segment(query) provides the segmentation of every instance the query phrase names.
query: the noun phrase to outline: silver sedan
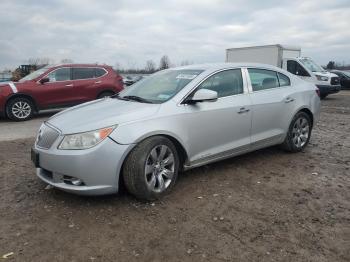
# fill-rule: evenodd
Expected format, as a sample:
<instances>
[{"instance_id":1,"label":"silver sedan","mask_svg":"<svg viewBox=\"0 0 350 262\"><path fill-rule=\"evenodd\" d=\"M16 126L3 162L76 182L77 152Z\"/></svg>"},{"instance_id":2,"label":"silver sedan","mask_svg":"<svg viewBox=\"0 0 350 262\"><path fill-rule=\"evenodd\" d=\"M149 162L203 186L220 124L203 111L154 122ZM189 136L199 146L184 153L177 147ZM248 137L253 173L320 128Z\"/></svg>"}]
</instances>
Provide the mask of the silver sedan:
<instances>
[{"instance_id":1,"label":"silver sedan","mask_svg":"<svg viewBox=\"0 0 350 262\"><path fill-rule=\"evenodd\" d=\"M124 182L129 192L142 199L156 199L169 192L175 183L179 172L185 170L273 145L278 145L291 152L299 152L306 147L310 139L312 128L318 118L320 107L319 91L315 85L304 81L285 71L275 67L259 64L223 64L194 65L161 71L146 78L115 96L98 100L73 107L55 115L41 126L32 153L32 159L36 167L37 175L48 184L66 191L88 195L117 193L120 182Z\"/></svg>"}]
</instances>

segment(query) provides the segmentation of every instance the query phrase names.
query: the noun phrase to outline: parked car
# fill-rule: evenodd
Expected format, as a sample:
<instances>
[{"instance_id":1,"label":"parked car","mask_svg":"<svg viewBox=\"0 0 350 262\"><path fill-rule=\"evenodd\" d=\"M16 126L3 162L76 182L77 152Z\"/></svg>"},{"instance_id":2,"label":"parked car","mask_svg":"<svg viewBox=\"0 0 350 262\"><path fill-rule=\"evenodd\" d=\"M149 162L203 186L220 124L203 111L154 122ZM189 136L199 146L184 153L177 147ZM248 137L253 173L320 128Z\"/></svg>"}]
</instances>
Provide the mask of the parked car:
<instances>
[{"instance_id":1,"label":"parked car","mask_svg":"<svg viewBox=\"0 0 350 262\"><path fill-rule=\"evenodd\" d=\"M69 192L88 195L106 194L118 192L120 181L124 181L127 189L138 198L151 200L163 196L175 185L179 170L185 170L273 145L279 145L291 152L299 152L308 145L312 129L319 116L320 104L319 91L313 83L307 82L288 72L273 66L258 64L224 64L194 65L160 71L133 85L113 97L84 104L66 110L55 115L42 125L32 151L32 159L35 164L39 178L53 186Z\"/></svg>"},{"instance_id":2,"label":"parked car","mask_svg":"<svg viewBox=\"0 0 350 262\"><path fill-rule=\"evenodd\" d=\"M33 72L20 80L19 82L11 82L4 84L0 84L0 114L16 121L21 121L30 119L39 110L57 107L63 107L75 105L99 98L110 96L123 90L123 84L121 76L114 72L111 67L103 65L79 64L65 64L67 65L48 66Z\"/></svg>"},{"instance_id":3,"label":"parked car","mask_svg":"<svg viewBox=\"0 0 350 262\"><path fill-rule=\"evenodd\" d=\"M123 83L127 86L129 86L143 79L145 77L143 76L125 76L127 77L123 78Z\"/></svg>"},{"instance_id":4,"label":"parked car","mask_svg":"<svg viewBox=\"0 0 350 262\"><path fill-rule=\"evenodd\" d=\"M333 70L331 72L339 76L340 80L341 88L344 89L350 89L350 73L349 71Z\"/></svg>"}]
</instances>

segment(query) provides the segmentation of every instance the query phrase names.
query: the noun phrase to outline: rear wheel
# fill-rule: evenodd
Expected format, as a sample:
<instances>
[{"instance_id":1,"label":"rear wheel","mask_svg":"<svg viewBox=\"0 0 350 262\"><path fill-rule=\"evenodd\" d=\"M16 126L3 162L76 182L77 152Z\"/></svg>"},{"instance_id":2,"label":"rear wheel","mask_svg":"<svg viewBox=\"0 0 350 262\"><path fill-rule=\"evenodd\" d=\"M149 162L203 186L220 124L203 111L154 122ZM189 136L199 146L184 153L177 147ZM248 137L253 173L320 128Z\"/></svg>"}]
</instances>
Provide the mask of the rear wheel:
<instances>
[{"instance_id":1,"label":"rear wheel","mask_svg":"<svg viewBox=\"0 0 350 262\"><path fill-rule=\"evenodd\" d=\"M99 99L112 96L113 94L114 96L114 92L110 91L105 91L101 93L100 93L97 98Z\"/></svg>"},{"instance_id":2,"label":"rear wheel","mask_svg":"<svg viewBox=\"0 0 350 262\"><path fill-rule=\"evenodd\" d=\"M303 112L298 112L294 117L290 124L288 132L284 142L283 141L282 147L286 150L290 152L299 152L303 150L307 145L309 142L311 134L312 126L311 119L309 115L307 113Z\"/></svg>"},{"instance_id":3,"label":"rear wheel","mask_svg":"<svg viewBox=\"0 0 350 262\"><path fill-rule=\"evenodd\" d=\"M17 121L24 121L29 119L33 116L34 110L34 105L32 101L26 98L22 97L16 97L18 98L11 99L7 104L6 109L6 113L8 117L12 120Z\"/></svg>"},{"instance_id":4,"label":"rear wheel","mask_svg":"<svg viewBox=\"0 0 350 262\"><path fill-rule=\"evenodd\" d=\"M141 199L150 200L158 199L169 192L175 183L177 178L179 166L179 158L175 147L171 141L164 137L160 136L155 136L145 140L136 146L129 155L123 167L123 176L126 187L130 193Z\"/></svg>"}]
</instances>

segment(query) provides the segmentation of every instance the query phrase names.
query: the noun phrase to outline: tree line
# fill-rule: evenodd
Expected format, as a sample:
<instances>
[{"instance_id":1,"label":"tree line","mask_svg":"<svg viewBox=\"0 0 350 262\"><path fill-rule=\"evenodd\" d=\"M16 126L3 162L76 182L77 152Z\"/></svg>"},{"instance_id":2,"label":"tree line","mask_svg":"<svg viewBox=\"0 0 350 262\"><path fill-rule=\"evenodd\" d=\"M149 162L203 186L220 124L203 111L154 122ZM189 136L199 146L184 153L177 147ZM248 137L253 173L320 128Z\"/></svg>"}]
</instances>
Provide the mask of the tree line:
<instances>
[{"instance_id":1,"label":"tree line","mask_svg":"<svg viewBox=\"0 0 350 262\"><path fill-rule=\"evenodd\" d=\"M342 70L350 70L350 66L349 64L341 63L333 61L329 61L327 65L325 67L326 69L331 70L335 69Z\"/></svg>"}]
</instances>

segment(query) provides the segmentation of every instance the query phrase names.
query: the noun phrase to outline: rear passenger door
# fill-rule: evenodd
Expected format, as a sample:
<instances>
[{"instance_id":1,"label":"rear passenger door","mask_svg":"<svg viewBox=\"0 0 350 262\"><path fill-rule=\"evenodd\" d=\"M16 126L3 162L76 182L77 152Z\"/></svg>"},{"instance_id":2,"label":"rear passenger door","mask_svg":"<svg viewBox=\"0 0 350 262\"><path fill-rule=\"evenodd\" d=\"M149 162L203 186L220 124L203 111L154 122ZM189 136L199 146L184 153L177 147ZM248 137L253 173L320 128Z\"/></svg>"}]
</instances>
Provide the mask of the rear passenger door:
<instances>
[{"instance_id":1,"label":"rear passenger door","mask_svg":"<svg viewBox=\"0 0 350 262\"><path fill-rule=\"evenodd\" d=\"M251 141L253 148L259 148L279 143L283 141L287 127L288 128L290 120L294 111L295 99L293 87L291 85L289 77L281 73L266 69L252 68L248 68L246 71L249 77L250 83L249 87L252 104L252 118Z\"/></svg>"},{"instance_id":2,"label":"rear passenger door","mask_svg":"<svg viewBox=\"0 0 350 262\"><path fill-rule=\"evenodd\" d=\"M97 89L95 85L95 68L91 67L75 67L77 68L72 68L72 77L74 85L75 92L78 94L80 102L84 102L92 100L97 98Z\"/></svg>"}]
</instances>

